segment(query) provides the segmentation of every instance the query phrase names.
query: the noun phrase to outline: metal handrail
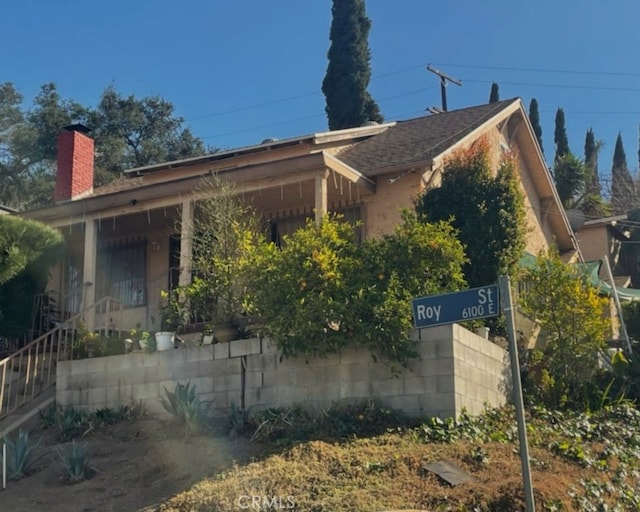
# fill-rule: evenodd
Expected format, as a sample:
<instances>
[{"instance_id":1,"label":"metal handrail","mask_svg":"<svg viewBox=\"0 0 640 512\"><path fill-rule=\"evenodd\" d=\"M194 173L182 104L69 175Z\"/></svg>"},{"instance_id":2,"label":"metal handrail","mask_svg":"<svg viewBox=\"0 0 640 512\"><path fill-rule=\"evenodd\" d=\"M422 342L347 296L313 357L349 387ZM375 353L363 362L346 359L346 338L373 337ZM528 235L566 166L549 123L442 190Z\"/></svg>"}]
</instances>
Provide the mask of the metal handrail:
<instances>
[{"instance_id":1,"label":"metal handrail","mask_svg":"<svg viewBox=\"0 0 640 512\"><path fill-rule=\"evenodd\" d=\"M123 306L121 302L111 297L106 297L87 307L55 328L40 336L14 353L0 361L0 418L6 416L54 385L56 381L56 366L59 360L73 359L73 346L76 341L78 327L83 323L86 316L90 313L94 318L97 313L105 318L109 317L107 323L93 330L104 334L116 330L116 322L113 317L114 312L119 314L118 325L122 325L122 316Z\"/></svg>"}]
</instances>

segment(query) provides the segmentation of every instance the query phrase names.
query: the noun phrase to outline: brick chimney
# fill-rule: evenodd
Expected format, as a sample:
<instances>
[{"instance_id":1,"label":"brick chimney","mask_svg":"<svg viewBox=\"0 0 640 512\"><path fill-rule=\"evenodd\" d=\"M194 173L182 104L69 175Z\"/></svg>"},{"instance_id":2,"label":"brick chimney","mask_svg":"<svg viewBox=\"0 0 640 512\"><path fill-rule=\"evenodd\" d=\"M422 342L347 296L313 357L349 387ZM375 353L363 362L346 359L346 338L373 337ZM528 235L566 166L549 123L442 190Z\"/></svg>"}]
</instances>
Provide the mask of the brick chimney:
<instances>
[{"instance_id":1,"label":"brick chimney","mask_svg":"<svg viewBox=\"0 0 640 512\"><path fill-rule=\"evenodd\" d=\"M90 194L93 190L94 168L94 140L87 135L90 129L79 123L64 127L57 140L57 168L54 201L58 202L72 200Z\"/></svg>"}]
</instances>

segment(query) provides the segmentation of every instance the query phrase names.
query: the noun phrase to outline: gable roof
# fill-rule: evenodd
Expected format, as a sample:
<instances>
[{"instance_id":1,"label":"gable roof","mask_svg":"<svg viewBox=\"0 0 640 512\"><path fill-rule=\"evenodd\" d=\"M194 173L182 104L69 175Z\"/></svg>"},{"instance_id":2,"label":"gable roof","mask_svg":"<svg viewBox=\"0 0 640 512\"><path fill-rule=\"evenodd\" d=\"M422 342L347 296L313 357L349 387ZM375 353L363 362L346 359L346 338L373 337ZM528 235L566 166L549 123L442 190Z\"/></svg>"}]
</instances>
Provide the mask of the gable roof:
<instances>
[{"instance_id":1,"label":"gable roof","mask_svg":"<svg viewBox=\"0 0 640 512\"><path fill-rule=\"evenodd\" d=\"M377 174L383 170L387 170L430 162L435 157L459 141L500 112L519 100L511 99L493 103L446 112L398 122L383 132L345 149L339 153L338 157L352 167L358 169L366 175Z\"/></svg>"}]
</instances>

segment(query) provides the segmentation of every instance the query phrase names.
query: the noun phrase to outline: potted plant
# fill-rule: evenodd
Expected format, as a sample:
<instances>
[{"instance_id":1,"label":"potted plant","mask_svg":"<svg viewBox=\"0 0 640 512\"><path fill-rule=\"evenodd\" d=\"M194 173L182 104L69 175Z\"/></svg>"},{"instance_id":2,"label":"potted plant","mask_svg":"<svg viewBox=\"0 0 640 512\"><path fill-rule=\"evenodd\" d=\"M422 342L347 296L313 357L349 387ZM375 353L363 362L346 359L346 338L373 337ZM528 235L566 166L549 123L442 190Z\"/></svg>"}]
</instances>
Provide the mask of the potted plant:
<instances>
[{"instance_id":1,"label":"potted plant","mask_svg":"<svg viewBox=\"0 0 640 512\"><path fill-rule=\"evenodd\" d=\"M155 333L156 346L158 351L168 350L175 347L175 333L184 323L186 314L182 290L178 287L170 291L161 290L160 295L161 300L160 313L160 330Z\"/></svg>"}]
</instances>

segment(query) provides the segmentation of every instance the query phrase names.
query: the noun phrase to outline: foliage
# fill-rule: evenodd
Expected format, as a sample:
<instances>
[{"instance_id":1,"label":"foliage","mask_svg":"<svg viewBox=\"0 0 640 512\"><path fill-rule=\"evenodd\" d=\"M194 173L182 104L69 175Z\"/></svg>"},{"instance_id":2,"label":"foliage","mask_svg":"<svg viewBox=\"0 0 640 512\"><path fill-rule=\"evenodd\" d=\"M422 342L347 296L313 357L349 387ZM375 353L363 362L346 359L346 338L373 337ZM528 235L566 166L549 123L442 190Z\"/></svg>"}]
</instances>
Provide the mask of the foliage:
<instances>
[{"instance_id":1,"label":"foliage","mask_svg":"<svg viewBox=\"0 0 640 512\"><path fill-rule=\"evenodd\" d=\"M556 146L554 161L554 163L566 155L570 153L567 134L565 124L565 116L562 108L558 108L556 112L555 121L554 141Z\"/></svg>"},{"instance_id":2,"label":"foliage","mask_svg":"<svg viewBox=\"0 0 640 512\"><path fill-rule=\"evenodd\" d=\"M489 103L499 102L499 85L495 82L491 84L491 88L490 92Z\"/></svg>"},{"instance_id":3,"label":"foliage","mask_svg":"<svg viewBox=\"0 0 640 512\"><path fill-rule=\"evenodd\" d=\"M248 271L252 264L252 259L256 250L265 243L258 215L250 205L244 203L232 183L216 175L204 179L198 193L204 195L204 199L198 201L192 225L182 227L182 232L193 232L193 251L191 263L193 278L190 284L176 289L172 298L176 303L175 311L184 316L185 308L189 307L199 320L216 324L232 324L237 317L246 311L249 294L248 285Z\"/></svg>"},{"instance_id":4,"label":"foliage","mask_svg":"<svg viewBox=\"0 0 640 512\"><path fill-rule=\"evenodd\" d=\"M64 406L53 404L48 408L40 412L40 422L43 428L54 428L57 433L58 439L65 442L111 425L124 421L141 419L146 413L144 406L140 403L133 402L116 408L102 408L91 412L75 408L70 405Z\"/></svg>"},{"instance_id":5,"label":"foliage","mask_svg":"<svg viewBox=\"0 0 640 512\"><path fill-rule=\"evenodd\" d=\"M503 158L495 174L491 167L490 149L487 141L483 139L469 149L457 152L444 163L441 186L426 191L417 201L416 210L430 221L449 221L458 232L458 237L465 247L468 260L464 268L464 274L469 287L475 287L495 283L499 275L509 275L513 273L524 250L527 230L523 193L520 188L516 160L512 157Z\"/></svg>"},{"instance_id":6,"label":"foliage","mask_svg":"<svg viewBox=\"0 0 640 512\"><path fill-rule=\"evenodd\" d=\"M544 154L543 142L542 137L542 129L540 123L538 102L537 102L536 98L532 98L530 102L529 109L529 119L530 121L539 146L543 154Z\"/></svg>"},{"instance_id":7,"label":"foliage","mask_svg":"<svg viewBox=\"0 0 640 512\"><path fill-rule=\"evenodd\" d=\"M96 165L102 175L101 181L109 181L126 169L186 158L203 154L205 149L201 140L193 136L189 129L183 127L184 119L175 115L173 105L159 96L155 96L138 99L132 95L125 97L119 94L111 84L104 90L96 109L88 115L88 124L92 127L97 151Z\"/></svg>"},{"instance_id":8,"label":"foliage","mask_svg":"<svg viewBox=\"0 0 640 512\"><path fill-rule=\"evenodd\" d=\"M377 105L367 90L371 75L370 64L370 52L367 39L371 24L366 14L364 0L333 0L332 9L332 22L330 32L331 44L328 53L328 66L322 85L322 90L326 99L326 111L330 130L335 130L362 126L369 121L382 122L382 116Z\"/></svg>"},{"instance_id":9,"label":"foliage","mask_svg":"<svg viewBox=\"0 0 640 512\"><path fill-rule=\"evenodd\" d=\"M66 451L62 446L56 446L54 449L64 470L66 479L70 483L76 483L82 481L86 478L89 468L89 457L87 449L87 443L76 443L74 439Z\"/></svg>"},{"instance_id":10,"label":"foliage","mask_svg":"<svg viewBox=\"0 0 640 512\"><path fill-rule=\"evenodd\" d=\"M7 478L10 480L18 480L26 476L29 472L37 458L36 453L40 445L40 441L34 444L29 442L29 432L20 429L15 442L8 436L3 438L3 442L7 445Z\"/></svg>"},{"instance_id":11,"label":"foliage","mask_svg":"<svg viewBox=\"0 0 640 512\"><path fill-rule=\"evenodd\" d=\"M581 160L571 153L567 153L555 161L553 171L555 184L561 201L566 209L579 209L591 215L601 215L607 213L607 208L593 183L595 170L592 166L588 166Z\"/></svg>"},{"instance_id":12,"label":"foliage","mask_svg":"<svg viewBox=\"0 0 640 512\"><path fill-rule=\"evenodd\" d=\"M409 338L412 316L410 301L412 297L459 289L463 284L461 266L464 261L463 250L450 226L443 223L432 224L419 222L415 216L405 211L403 224L397 227L394 233L379 240L369 240L360 245L356 243L354 228L337 216L325 216L318 225L312 221L285 240L284 247L280 250L273 246L265 246L257 253L251 275L254 309L263 321L265 330L275 341L285 357L300 355L324 355L337 352L349 345L369 347L372 352L393 361L404 362L414 354L414 343Z\"/></svg>"},{"instance_id":13,"label":"foliage","mask_svg":"<svg viewBox=\"0 0 640 512\"><path fill-rule=\"evenodd\" d=\"M191 433L203 425L207 414L206 405L196 394L196 386L191 387L190 380L185 385L177 382L173 392L170 391L165 388L165 397L160 398L162 404L165 410L176 418L185 425L185 440L189 438Z\"/></svg>"},{"instance_id":14,"label":"foliage","mask_svg":"<svg viewBox=\"0 0 640 512\"><path fill-rule=\"evenodd\" d=\"M611 203L614 214L623 214L634 208L638 207L639 203L635 184L628 167L623 143L620 132L617 137L613 156L611 190Z\"/></svg>"},{"instance_id":15,"label":"foliage","mask_svg":"<svg viewBox=\"0 0 640 512\"><path fill-rule=\"evenodd\" d=\"M356 437L364 437L381 434L392 428L404 428L416 426L416 420L408 417L400 411L386 407L375 401L366 400L351 403L334 402L328 408L316 411L300 404L290 407L281 407L269 408L249 416L249 425L252 429L251 439L262 441L277 442L285 444L315 439L334 440L341 440Z\"/></svg>"},{"instance_id":16,"label":"foliage","mask_svg":"<svg viewBox=\"0 0 640 512\"><path fill-rule=\"evenodd\" d=\"M92 128L96 149L96 186L117 178L124 169L203 154L205 150L202 141L191 134L181 117L175 116L172 105L158 96L139 99L132 96L123 97L111 85L105 89L96 108L85 107L72 100L62 99L54 83L45 83L29 108L22 108L22 96L11 83L2 83L0 87L0 203L20 209L42 206L51 203L54 181L57 137L63 127L74 122L82 122Z\"/></svg>"},{"instance_id":17,"label":"foliage","mask_svg":"<svg viewBox=\"0 0 640 512\"><path fill-rule=\"evenodd\" d=\"M588 384L597 373L599 353L605 348L611 320L607 317L608 299L598 296L598 292L576 268L562 262L557 253L551 251L546 254L542 253L538 256L534 267L525 270L521 279L525 288L520 297L520 307L542 326L545 345L541 354L533 352L528 360L527 377L535 396L548 406L581 405L588 395Z\"/></svg>"},{"instance_id":18,"label":"foliage","mask_svg":"<svg viewBox=\"0 0 640 512\"><path fill-rule=\"evenodd\" d=\"M26 330L32 326L33 304L33 297L45 290L49 269L62 257L62 236L58 231L38 222L9 215L0 215L0 335L15 338L22 336Z\"/></svg>"}]
</instances>

